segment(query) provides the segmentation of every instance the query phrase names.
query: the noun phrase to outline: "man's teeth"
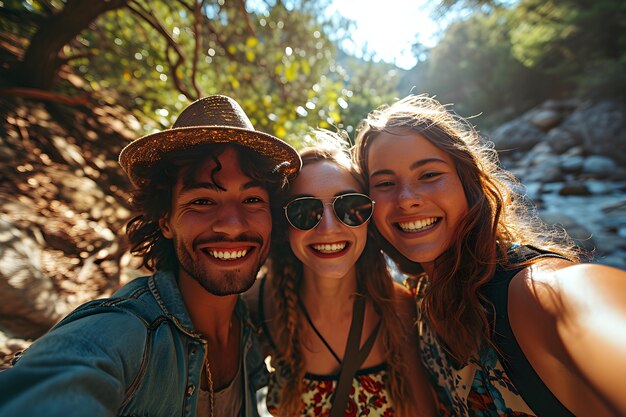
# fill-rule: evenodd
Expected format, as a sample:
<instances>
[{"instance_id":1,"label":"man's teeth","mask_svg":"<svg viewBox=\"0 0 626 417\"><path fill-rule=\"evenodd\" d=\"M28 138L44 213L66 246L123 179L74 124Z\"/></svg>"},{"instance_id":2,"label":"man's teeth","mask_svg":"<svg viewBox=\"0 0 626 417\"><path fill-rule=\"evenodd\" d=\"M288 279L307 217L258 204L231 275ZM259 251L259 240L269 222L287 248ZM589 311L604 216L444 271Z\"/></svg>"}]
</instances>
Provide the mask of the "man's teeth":
<instances>
[{"instance_id":1,"label":"man's teeth","mask_svg":"<svg viewBox=\"0 0 626 417\"><path fill-rule=\"evenodd\" d=\"M248 250L226 251L219 251L209 250L208 253L212 256L218 259L223 260L235 260L243 257L247 254Z\"/></svg>"},{"instance_id":2,"label":"man's teeth","mask_svg":"<svg viewBox=\"0 0 626 417\"><path fill-rule=\"evenodd\" d=\"M316 244L312 245L313 249L319 252L324 253L334 253L342 251L346 246L347 242L341 242L343 243L323 244Z\"/></svg>"},{"instance_id":3,"label":"man's teeth","mask_svg":"<svg viewBox=\"0 0 626 417\"><path fill-rule=\"evenodd\" d=\"M399 227L406 232L414 232L419 231L431 225L437 221L436 217L422 219L410 222L402 222L398 223Z\"/></svg>"}]
</instances>

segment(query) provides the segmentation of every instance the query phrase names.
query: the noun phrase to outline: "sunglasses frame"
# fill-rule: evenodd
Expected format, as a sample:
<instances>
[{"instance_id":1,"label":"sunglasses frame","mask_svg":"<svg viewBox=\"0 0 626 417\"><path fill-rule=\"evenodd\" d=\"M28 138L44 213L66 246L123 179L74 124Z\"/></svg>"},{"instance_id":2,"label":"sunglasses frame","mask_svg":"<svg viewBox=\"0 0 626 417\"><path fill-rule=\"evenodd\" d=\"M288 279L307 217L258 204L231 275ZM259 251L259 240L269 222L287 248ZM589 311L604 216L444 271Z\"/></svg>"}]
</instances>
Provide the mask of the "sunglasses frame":
<instances>
[{"instance_id":1,"label":"sunglasses frame","mask_svg":"<svg viewBox=\"0 0 626 417\"><path fill-rule=\"evenodd\" d=\"M296 198L288 202L283 208L285 216L289 225L298 230L305 231L312 230L318 226L321 222L323 217L324 211L322 211L322 215L314 226L308 229L303 229L294 225L290 219L287 211L289 206L296 201L305 200L316 200L322 202L322 209L327 205L331 205L333 209L333 213L337 219L341 222L341 224L347 227L352 228L360 227L364 225L372 218L375 205L375 201L369 196L365 194L356 192L350 192L334 196L318 198L320 197L305 196ZM371 203L371 210L369 216L361 224L352 226L345 223L338 215L335 208L335 202L339 199L350 195L355 195L367 198ZM325 202L321 199L333 199L329 202Z\"/></svg>"}]
</instances>

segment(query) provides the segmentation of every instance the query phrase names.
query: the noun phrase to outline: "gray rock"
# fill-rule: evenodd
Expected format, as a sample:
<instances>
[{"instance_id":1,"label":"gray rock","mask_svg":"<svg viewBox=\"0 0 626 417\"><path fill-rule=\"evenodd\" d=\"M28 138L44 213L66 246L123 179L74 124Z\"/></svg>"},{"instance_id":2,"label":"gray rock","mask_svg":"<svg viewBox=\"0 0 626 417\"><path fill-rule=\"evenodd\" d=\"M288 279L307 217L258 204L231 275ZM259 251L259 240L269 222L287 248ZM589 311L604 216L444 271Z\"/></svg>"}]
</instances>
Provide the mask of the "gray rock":
<instances>
[{"instance_id":1,"label":"gray rock","mask_svg":"<svg viewBox=\"0 0 626 417\"><path fill-rule=\"evenodd\" d=\"M564 184L562 188L559 191L559 195L567 196L570 195L589 195L592 193L584 182L569 182Z\"/></svg>"},{"instance_id":2,"label":"gray rock","mask_svg":"<svg viewBox=\"0 0 626 417\"><path fill-rule=\"evenodd\" d=\"M523 120L516 119L501 126L494 131L491 137L497 150L502 151L524 151L530 149L542 140L545 135L541 130Z\"/></svg>"},{"instance_id":3,"label":"gray rock","mask_svg":"<svg viewBox=\"0 0 626 417\"><path fill-rule=\"evenodd\" d=\"M596 180L587 180L586 184L592 194L596 195L607 194L614 192L619 191L620 187L619 183L611 182Z\"/></svg>"},{"instance_id":4,"label":"gray rock","mask_svg":"<svg viewBox=\"0 0 626 417\"><path fill-rule=\"evenodd\" d=\"M616 160L619 164L626 165L626 104L621 102L608 100L586 105L574 112L562 123L561 127L574 134L579 133L587 153L596 154L607 156Z\"/></svg>"},{"instance_id":5,"label":"gray rock","mask_svg":"<svg viewBox=\"0 0 626 417\"><path fill-rule=\"evenodd\" d=\"M2 319L1 325L16 334L27 337L37 336L49 328L68 312L60 299L50 277L46 276L42 270L43 254L39 244L25 233L8 222L0 221L0 315Z\"/></svg>"},{"instance_id":6,"label":"gray rock","mask_svg":"<svg viewBox=\"0 0 626 417\"><path fill-rule=\"evenodd\" d=\"M547 184L543 184L542 191L543 189L544 194L557 194L564 185L564 183L560 182L554 182Z\"/></svg>"},{"instance_id":7,"label":"gray rock","mask_svg":"<svg viewBox=\"0 0 626 417\"><path fill-rule=\"evenodd\" d=\"M552 183L556 182L560 182L564 180L564 176L558 165L550 164L546 163L546 164L537 165L534 169L530 170L523 178L524 181L533 182Z\"/></svg>"},{"instance_id":8,"label":"gray rock","mask_svg":"<svg viewBox=\"0 0 626 417\"><path fill-rule=\"evenodd\" d=\"M561 121L562 117L560 113L554 110L540 110L533 114L530 118L531 123L536 127L543 131L547 131L558 125Z\"/></svg>"},{"instance_id":9,"label":"gray rock","mask_svg":"<svg viewBox=\"0 0 626 417\"><path fill-rule=\"evenodd\" d=\"M579 145L580 146L575 146L568 149L564 151L561 155L561 157L569 157L580 156L584 156L584 151L583 147Z\"/></svg>"},{"instance_id":10,"label":"gray rock","mask_svg":"<svg viewBox=\"0 0 626 417\"><path fill-rule=\"evenodd\" d=\"M575 132L571 132L560 127L556 127L548 132L546 136L546 140L552 150L557 153L563 153L569 150L582 144L582 138L579 134Z\"/></svg>"},{"instance_id":11,"label":"gray rock","mask_svg":"<svg viewBox=\"0 0 626 417\"><path fill-rule=\"evenodd\" d=\"M581 105L581 101L579 99L559 100L554 100L550 99L541 104L540 107L542 109L557 111L562 112L570 112L574 110Z\"/></svg>"},{"instance_id":12,"label":"gray rock","mask_svg":"<svg viewBox=\"0 0 626 417\"><path fill-rule=\"evenodd\" d=\"M583 171L584 173L593 175L600 178L608 177L613 174L617 167L616 163L611 159L607 157L595 155L593 155L586 158L583 163Z\"/></svg>"},{"instance_id":13,"label":"gray rock","mask_svg":"<svg viewBox=\"0 0 626 417\"><path fill-rule=\"evenodd\" d=\"M626 180L626 166L617 166L611 173L609 177L611 181L617 181L617 182Z\"/></svg>"},{"instance_id":14,"label":"gray rock","mask_svg":"<svg viewBox=\"0 0 626 417\"><path fill-rule=\"evenodd\" d=\"M584 162L584 158L581 156L573 156L569 157L560 157L560 166L563 171L569 173L578 173L582 170Z\"/></svg>"},{"instance_id":15,"label":"gray rock","mask_svg":"<svg viewBox=\"0 0 626 417\"><path fill-rule=\"evenodd\" d=\"M550 147L544 142L538 142L533 148L526 152L519 162L519 165L523 166L528 167L535 165L540 165L547 164L556 166L557 163L552 164L550 160L554 159L556 156L552 151Z\"/></svg>"}]
</instances>

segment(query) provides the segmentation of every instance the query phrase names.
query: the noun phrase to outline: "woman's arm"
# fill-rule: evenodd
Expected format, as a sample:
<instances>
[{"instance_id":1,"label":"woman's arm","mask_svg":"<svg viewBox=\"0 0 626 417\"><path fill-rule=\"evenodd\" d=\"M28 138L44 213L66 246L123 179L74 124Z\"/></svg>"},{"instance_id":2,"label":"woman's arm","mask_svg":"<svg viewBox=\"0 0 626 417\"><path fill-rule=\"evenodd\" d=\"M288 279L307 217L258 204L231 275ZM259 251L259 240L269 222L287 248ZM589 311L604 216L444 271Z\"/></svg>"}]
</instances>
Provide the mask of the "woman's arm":
<instances>
[{"instance_id":1,"label":"woman's arm","mask_svg":"<svg viewBox=\"0 0 626 417\"><path fill-rule=\"evenodd\" d=\"M395 284L395 293L398 310L397 310L404 328L403 346L401 348L408 372L408 381L410 385L410 390L415 401L417 416L436 416L435 411L434 394L426 376L426 372L420 358L419 341L416 324L416 307L415 300L409 291L399 284Z\"/></svg>"},{"instance_id":2,"label":"woman's arm","mask_svg":"<svg viewBox=\"0 0 626 417\"><path fill-rule=\"evenodd\" d=\"M538 374L559 400L575 414L582 415L592 412L596 415L626 415L626 397L623 390L626 385L626 272L602 265L582 264L573 265L562 261L543 261L524 270L514 278L509 289L509 316L513 331L522 349Z\"/></svg>"}]
</instances>

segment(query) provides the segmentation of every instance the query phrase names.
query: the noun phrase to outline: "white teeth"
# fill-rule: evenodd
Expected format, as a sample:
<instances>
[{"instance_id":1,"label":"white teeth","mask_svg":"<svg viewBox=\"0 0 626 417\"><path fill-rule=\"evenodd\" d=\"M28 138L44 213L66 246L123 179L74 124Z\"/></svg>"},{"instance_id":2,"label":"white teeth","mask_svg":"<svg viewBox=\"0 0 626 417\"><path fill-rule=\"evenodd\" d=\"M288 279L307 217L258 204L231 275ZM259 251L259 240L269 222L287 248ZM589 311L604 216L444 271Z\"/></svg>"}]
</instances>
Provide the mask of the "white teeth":
<instances>
[{"instance_id":1,"label":"white teeth","mask_svg":"<svg viewBox=\"0 0 626 417\"><path fill-rule=\"evenodd\" d=\"M313 249L314 249L319 252L324 253L334 253L342 251L346 246L348 242L340 242L342 243L324 244L316 244L312 245Z\"/></svg>"},{"instance_id":2,"label":"white teeth","mask_svg":"<svg viewBox=\"0 0 626 417\"><path fill-rule=\"evenodd\" d=\"M243 257L247 254L248 250L228 251L217 251L209 250L208 253L215 258L222 260L235 260Z\"/></svg>"},{"instance_id":3,"label":"white teeth","mask_svg":"<svg viewBox=\"0 0 626 417\"><path fill-rule=\"evenodd\" d=\"M422 219L411 222L403 222L397 223L404 232L416 232L421 230L431 225L438 220L435 216L430 218Z\"/></svg>"}]
</instances>

